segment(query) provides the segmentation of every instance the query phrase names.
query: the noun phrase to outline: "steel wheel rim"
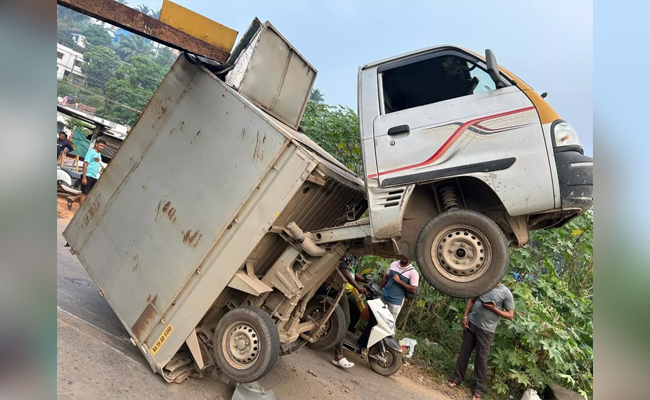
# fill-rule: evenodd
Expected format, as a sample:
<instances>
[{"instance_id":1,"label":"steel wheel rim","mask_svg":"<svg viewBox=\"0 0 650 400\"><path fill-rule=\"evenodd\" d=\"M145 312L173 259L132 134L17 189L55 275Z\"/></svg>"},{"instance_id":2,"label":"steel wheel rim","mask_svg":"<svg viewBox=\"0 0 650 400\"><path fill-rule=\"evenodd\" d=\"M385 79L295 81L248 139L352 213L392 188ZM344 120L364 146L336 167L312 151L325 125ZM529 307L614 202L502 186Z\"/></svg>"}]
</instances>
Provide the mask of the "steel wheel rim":
<instances>
[{"instance_id":1,"label":"steel wheel rim","mask_svg":"<svg viewBox=\"0 0 650 400\"><path fill-rule=\"evenodd\" d=\"M222 340L222 349L226 359L232 367L240 370L244 370L252 367L259 357L259 352L261 348L258 334L254 327L247 323L234 323L227 328Z\"/></svg>"},{"instance_id":2,"label":"steel wheel rim","mask_svg":"<svg viewBox=\"0 0 650 400\"><path fill-rule=\"evenodd\" d=\"M438 272L448 279L455 282L469 282L477 279L485 273L490 265L492 254L491 245L483 233L476 228L468 225L457 224L444 229L437 234L433 241L431 251L431 258Z\"/></svg>"}]
</instances>

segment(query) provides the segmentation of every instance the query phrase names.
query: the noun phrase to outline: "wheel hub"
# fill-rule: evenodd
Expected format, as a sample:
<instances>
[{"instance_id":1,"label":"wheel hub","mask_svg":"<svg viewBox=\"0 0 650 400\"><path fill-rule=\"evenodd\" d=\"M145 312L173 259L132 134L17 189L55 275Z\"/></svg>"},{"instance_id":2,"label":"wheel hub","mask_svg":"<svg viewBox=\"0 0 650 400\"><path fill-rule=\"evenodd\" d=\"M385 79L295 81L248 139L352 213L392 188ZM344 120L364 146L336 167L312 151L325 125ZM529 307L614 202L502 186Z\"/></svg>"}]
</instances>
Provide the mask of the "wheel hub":
<instances>
[{"instance_id":1,"label":"wheel hub","mask_svg":"<svg viewBox=\"0 0 650 400\"><path fill-rule=\"evenodd\" d=\"M226 350L226 354L229 362L233 367L240 369L245 369L251 366L257 359L259 352L259 340L257 332L250 324L243 323L234 324L229 328L224 336L224 342Z\"/></svg>"},{"instance_id":2,"label":"wheel hub","mask_svg":"<svg viewBox=\"0 0 650 400\"><path fill-rule=\"evenodd\" d=\"M455 225L442 230L434 239L431 251L431 256L435 266L441 274L451 280L458 282L466 282L474 280L484 274L489 264L491 255L490 246L487 240L483 234L475 228L463 225Z\"/></svg>"}]
</instances>

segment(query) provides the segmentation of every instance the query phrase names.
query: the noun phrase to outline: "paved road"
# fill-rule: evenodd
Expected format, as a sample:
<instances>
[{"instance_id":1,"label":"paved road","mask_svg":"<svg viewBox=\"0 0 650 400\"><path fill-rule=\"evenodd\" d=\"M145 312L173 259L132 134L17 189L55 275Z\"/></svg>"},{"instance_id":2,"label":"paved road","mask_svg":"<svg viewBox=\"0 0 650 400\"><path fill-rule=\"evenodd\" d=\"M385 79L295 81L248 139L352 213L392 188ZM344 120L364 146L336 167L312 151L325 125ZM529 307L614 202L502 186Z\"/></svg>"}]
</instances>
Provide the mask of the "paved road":
<instances>
[{"instance_id":1,"label":"paved road","mask_svg":"<svg viewBox=\"0 0 650 400\"><path fill-rule=\"evenodd\" d=\"M190 379L181 384L168 384L158 375L153 373L139 350L131 344L128 334L105 300L99 296L93 283L77 259L69 253L61 234L68 221L58 217L57 222L57 379L58 399L175 399L229 400L235 387L207 376L201 379ZM280 358L273 370L260 383L267 390L273 390L282 400L301 399L352 399L449 400L446 396L417 384L400 373L395 376L388 378L377 375L364 362L353 355L348 357L358 365L347 371L330 365L331 354L303 348L294 354Z\"/></svg>"}]
</instances>

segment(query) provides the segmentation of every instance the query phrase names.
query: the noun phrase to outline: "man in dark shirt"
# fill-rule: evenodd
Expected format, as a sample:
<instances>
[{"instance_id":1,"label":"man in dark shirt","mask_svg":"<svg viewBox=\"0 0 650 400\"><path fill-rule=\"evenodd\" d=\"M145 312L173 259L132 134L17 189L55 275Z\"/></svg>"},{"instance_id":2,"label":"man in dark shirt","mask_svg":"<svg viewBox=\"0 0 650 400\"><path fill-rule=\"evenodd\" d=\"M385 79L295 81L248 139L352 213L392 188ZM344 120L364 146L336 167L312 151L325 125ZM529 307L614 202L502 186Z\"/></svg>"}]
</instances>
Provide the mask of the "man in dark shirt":
<instances>
[{"instance_id":1,"label":"man in dark shirt","mask_svg":"<svg viewBox=\"0 0 650 400\"><path fill-rule=\"evenodd\" d=\"M74 150L74 148L70 142L69 142L66 134L62 131L58 133L57 146L57 160L58 160L62 152L66 153Z\"/></svg>"},{"instance_id":2,"label":"man in dark shirt","mask_svg":"<svg viewBox=\"0 0 650 400\"><path fill-rule=\"evenodd\" d=\"M454 375L448 384L452 388L456 387L463 381L471 354L475 349L475 364L474 368L475 382L475 392L473 398L475 400L481 399L487 382L487 365L490 348L500 318L512 320L514 316L514 300L511 291L500 282L495 288L477 298L471 298L467 301L461 325L464 331L463 340Z\"/></svg>"}]
</instances>

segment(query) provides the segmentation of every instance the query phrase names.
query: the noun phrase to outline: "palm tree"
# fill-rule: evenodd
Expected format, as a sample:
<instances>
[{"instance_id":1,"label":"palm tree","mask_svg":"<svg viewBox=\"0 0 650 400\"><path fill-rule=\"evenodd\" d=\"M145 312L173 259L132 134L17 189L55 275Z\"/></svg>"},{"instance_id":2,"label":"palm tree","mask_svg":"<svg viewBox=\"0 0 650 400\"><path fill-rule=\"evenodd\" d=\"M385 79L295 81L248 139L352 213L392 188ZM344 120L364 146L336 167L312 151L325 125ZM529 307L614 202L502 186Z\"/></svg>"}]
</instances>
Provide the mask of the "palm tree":
<instances>
[{"instance_id":1,"label":"palm tree","mask_svg":"<svg viewBox=\"0 0 650 400\"><path fill-rule=\"evenodd\" d=\"M118 2L122 4L127 5L128 3L128 1L124 0L115 0Z\"/></svg>"},{"instance_id":2,"label":"palm tree","mask_svg":"<svg viewBox=\"0 0 650 400\"><path fill-rule=\"evenodd\" d=\"M160 15L161 9L160 7L157 11L151 10L150 16L157 19L160 19Z\"/></svg>"},{"instance_id":3,"label":"palm tree","mask_svg":"<svg viewBox=\"0 0 650 400\"><path fill-rule=\"evenodd\" d=\"M124 61L129 62L132 57L138 55L150 55L152 51L152 47L150 41L140 36L134 35L130 35L125 37L123 35L121 38L118 47L117 52Z\"/></svg>"},{"instance_id":4,"label":"palm tree","mask_svg":"<svg viewBox=\"0 0 650 400\"><path fill-rule=\"evenodd\" d=\"M137 7L137 8L140 12L146 15L150 15L150 13L154 10L152 10L145 5L141 5Z\"/></svg>"},{"instance_id":5,"label":"palm tree","mask_svg":"<svg viewBox=\"0 0 650 400\"><path fill-rule=\"evenodd\" d=\"M318 90L320 89L312 89L311 94L310 92L309 100L312 101L319 103L323 102L324 101L324 97L322 93Z\"/></svg>"}]
</instances>

